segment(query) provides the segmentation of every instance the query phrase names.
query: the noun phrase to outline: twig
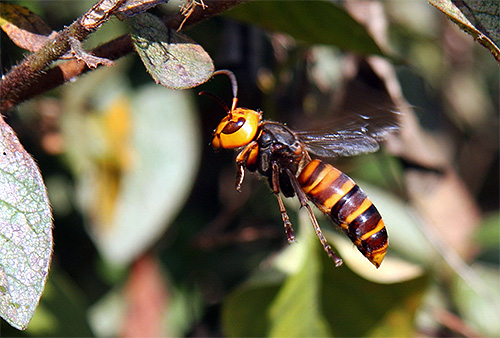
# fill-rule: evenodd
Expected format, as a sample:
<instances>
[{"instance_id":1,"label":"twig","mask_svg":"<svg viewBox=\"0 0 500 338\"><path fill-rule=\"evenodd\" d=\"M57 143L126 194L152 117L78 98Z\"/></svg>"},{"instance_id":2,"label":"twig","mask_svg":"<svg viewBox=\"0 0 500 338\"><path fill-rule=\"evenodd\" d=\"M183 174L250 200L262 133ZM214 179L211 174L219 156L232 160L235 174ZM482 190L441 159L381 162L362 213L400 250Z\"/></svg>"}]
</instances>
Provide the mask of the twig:
<instances>
[{"instance_id":1,"label":"twig","mask_svg":"<svg viewBox=\"0 0 500 338\"><path fill-rule=\"evenodd\" d=\"M77 61L81 61L85 62L86 66L90 68L95 68L101 64L107 66L113 66L114 62L108 59L89 54L84 51L81 41L78 40L72 37L69 38L69 39L73 55L75 56Z\"/></svg>"},{"instance_id":2,"label":"twig","mask_svg":"<svg viewBox=\"0 0 500 338\"><path fill-rule=\"evenodd\" d=\"M109 10L116 7L109 6L111 0L102 0L84 15L70 26L59 33L54 40L49 42L38 51L30 55L19 65L13 68L0 82L0 113L4 113L9 109L24 101L42 93L57 87L91 69L84 64L75 60L69 60L44 72L47 67L70 49L69 36L81 41L101 24L109 18ZM129 34L119 37L96 48L88 54L109 60L115 60L132 52L133 45ZM219 14L247 0L212 1L205 1L206 9L198 5L183 26L189 26ZM176 30L185 18L180 12L164 21L170 27ZM97 6L101 15L86 15L94 10ZM99 3L107 6L108 12L102 12L103 6L98 7ZM80 22L85 18L85 26ZM46 57L52 51L51 57ZM57 47L56 51L51 49Z\"/></svg>"},{"instance_id":3,"label":"twig","mask_svg":"<svg viewBox=\"0 0 500 338\"><path fill-rule=\"evenodd\" d=\"M82 41L108 19L112 11L119 7L124 0L100 0L87 12L68 27L59 32L54 38L47 41L40 49L29 55L18 65L12 68L4 77L0 82L0 113L4 112L18 103L26 99L25 92L29 92L30 86L38 82L44 73L45 68L66 53L71 47L71 41Z\"/></svg>"}]
</instances>

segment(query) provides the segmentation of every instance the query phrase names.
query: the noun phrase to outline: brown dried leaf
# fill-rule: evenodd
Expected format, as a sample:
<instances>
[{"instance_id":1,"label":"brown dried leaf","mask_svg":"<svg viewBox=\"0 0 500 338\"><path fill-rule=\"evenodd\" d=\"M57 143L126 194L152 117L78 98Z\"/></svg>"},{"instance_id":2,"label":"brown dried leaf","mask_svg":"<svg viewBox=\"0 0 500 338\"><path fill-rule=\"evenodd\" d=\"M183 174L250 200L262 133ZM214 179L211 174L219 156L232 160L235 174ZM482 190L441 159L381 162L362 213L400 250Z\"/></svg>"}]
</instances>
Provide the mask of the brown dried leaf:
<instances>
[{"instance_id":1,"label":"brown dried leaf","mask_svg":"<svg viewBox=\"0 0 500 338\"><path fill-rule=\"evenodd\" d=\"M26 8L15 4L1 2L0 5L0 26L13 42L18 46L32 52L40 48L48 39L53 37L56 33L38 16Z\"/></svg>"},{"instance_id":2,"label":"brown dried leaf","mask_svg":"<svg viewBox=\"0 0 500 338\"><path fill-rule=\"evenodd\" d=\"M192 0L188 0L181 6L181 10L180 11L182 16L183 14L184 18L184 19L179 26L177 30L178 32L182 30L183 26L187 20L194 12L197 6L201 6L203 10L208 6L204 4L203 0Z\"/></svg>"},{"instance_id":3,"label":"brown dried leaf","mask_svg":"<svg viewBox=\"0 0 500 338\"><path fill-rule=\"evenodd\" d=\"M111 66L115 65L113 61L108 59L95 56L88 53L84 51L81 41L78 40L72 37L69 37L71 48L72 54L80 61L84 61L88 68L96 68L100 65Z\"/></svg>"}]
</instances>

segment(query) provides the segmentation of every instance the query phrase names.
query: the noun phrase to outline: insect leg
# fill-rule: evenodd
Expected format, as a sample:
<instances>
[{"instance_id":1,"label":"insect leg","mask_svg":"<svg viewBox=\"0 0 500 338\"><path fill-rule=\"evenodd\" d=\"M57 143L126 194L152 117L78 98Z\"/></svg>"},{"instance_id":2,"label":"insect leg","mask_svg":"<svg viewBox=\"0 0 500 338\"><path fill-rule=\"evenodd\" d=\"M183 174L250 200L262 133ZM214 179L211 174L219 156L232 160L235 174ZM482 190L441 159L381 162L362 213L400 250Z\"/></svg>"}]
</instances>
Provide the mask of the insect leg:
<instances>
[{"instance_id":1,"label":"insect leg","mask_svg":"<svg viewBox=\"0 0 500 338\"><path fill-rule=\"evenodd\" d=\"M328 256L333 260L336 267L340 266L343 262L341 258L338 257L332 249L328 242L324 236L321 229L319 224L313 212L311 207L308 203L308 199L306 195L299 185L295 176L291 171L287 169L286 171L289 177L295 192L297 196L302 207L305 207L307 211L315 232Z\"/></svg>"},{"instance_id":2,"label":"insect leg","mask_svg":"<svg viewBox=\"0 0 500 338\"><path fill-rule=\"evenodd\" d=\"M236 184L235 186L237 191L240 192L241 190L241 186L243 182L245 173L245 166L246 166L250 156L251 152L257 149L258 145L256 141L252 141L240 152L237 154L236 158L236 162L238 169L236 180Z\"/></svg>"},{"instance_id":3,"label":"insect leg","mask_svg":"<svg viewBox=\"0 0 500 338\"><path fill-rule=\"evenodd\" d=\"M287 236L288 243L293 243L295 240L294 232L288 215L280 194L279 177L279 168L277 164L273 162L272 167L272 188L273 192L277 198L280 211L282 219L284 224L285 232Z\"/></svg>"},{"instance_id":4,"label":"insect leg","mask_svg":"<svg viewBox=\"0 0 500 338\"><path fill-rule=\"evenodd\" d=\"M245 169L243 164L239 163L237 163L238 169L236 180L236 184L235 186L237 191L240 192L241 192L241 186L243 182L245 174Z\"/></svg>"}]
</instances>

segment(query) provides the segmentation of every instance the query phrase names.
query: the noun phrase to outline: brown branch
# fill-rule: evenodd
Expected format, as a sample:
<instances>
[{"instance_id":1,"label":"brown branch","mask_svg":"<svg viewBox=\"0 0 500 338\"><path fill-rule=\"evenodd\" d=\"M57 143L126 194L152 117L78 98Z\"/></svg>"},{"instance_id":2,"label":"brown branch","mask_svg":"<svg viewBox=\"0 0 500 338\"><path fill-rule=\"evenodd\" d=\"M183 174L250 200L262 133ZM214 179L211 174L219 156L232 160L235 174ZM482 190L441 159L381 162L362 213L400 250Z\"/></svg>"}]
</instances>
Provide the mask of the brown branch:
<instances>
[{"instance_id":1,"label":"brown branch","mask_svg":"<svg viewBox=\"0 0 500 338\"><path fill-rule=\"evenodd\" d=\"M86 63L73 59L51 68L45 73L43 77L39 77L38 81L31 84L21 95L16 98L18 100L7 102L10 104L9 108L14 106L25 100L27 100L59 86L90 70ZM94 49L91 54L98 57L105 58L109 60L115 60L132 52L133 50L133 45L129 35L124 35Z\"/></svg>"},{"instance_id":2,"label":"brown branch","mask_svg":"<svg viewBox=\"0 0 500 338\"><path fill-rule=\"evenodd\" d=\"M53 39L49 39L40 49L29 55L18 65L12 68L4 77L0 82L0 112L2 113L27 98L25 93L30 91L30 86L38 82L47 67L62 56L71 49L71 41L81 41L83 40L109 18L111 12L120 6L124 0L100 0L88 11L68 27L60 31Z\"/></svg>"},{"instance_id":3,"label":"brown branch","mask_svg":"<svg viewBox=\"0 0 500 338\"><path fill-rule=\"evenodd\" d=\"M72 36L81 41L92 31L82 27L80 19L57 35L56 39L64 39L61 50L50 59L40 65L35 71L26 65L30 64L28 58L36 60L40 57L40 53L47 53L40 50L30 55L25 61L11 70L0 83L0 112L4 112L22 102L61 85L70 80L90 70L84 62L73 59L56 66L42 73L44 69L66 52L70 48L68 37ZM170 27L176 30L185 19L184 26L191 26L221 13L248 0L233 0L225 1L219 0L209 1L205 0L206 8L198 6L187 19L180 12L164 21ZM111 60L115 60L130 53L134 50L130 35L126 34L93 49L90 54L94 56ZM72 31L78 28L84 30L83 34L77 35ZM56 45L60 45L59 41Z\"/></svg>"},{"instance_id":4,"label":"brown branch","mask_svg":"<svg viewBox=\"0 0 500 338\"><path fill-rule=\"evenodd\" d=\"M72 24L61 32L53 39L49 41L37 51L29 55L18 65L12 68L4 77L0 82L0 112L4 112L9 108L22 101L18 99L23 97L25 93L33 83L37 82L43 74L44 69L50 65L54 61L58 59L70 49L69 37L71 36L79 40L84 39L90 32L83 27L78 20Z\"/></svg>"}]
</instances>

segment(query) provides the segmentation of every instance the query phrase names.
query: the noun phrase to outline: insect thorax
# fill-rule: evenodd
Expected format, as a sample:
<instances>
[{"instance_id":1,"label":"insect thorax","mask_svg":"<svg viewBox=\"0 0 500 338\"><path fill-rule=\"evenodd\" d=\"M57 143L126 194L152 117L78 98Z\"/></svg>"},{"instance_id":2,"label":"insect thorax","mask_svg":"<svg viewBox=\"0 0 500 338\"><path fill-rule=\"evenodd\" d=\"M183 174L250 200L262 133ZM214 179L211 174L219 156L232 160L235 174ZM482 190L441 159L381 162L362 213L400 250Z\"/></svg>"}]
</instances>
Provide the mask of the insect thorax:
<instances>
[{"instance_id":1,"label":"insect thorax","mask_svg":"<svg viewBox=\"0 0 500 338\"><path fill-rule=\"evenodd\" d=\"M304 150L302 144L294 134L286 127L280 123L268 122L261 123L261 133L257 140L259 147L259 153L257 163L257 168L260 174L267 177L270 184L272 187L272 167L273 163L277 164L279 168L279 181L281 190L285 196L290 197L295 195L288 176L286 170L291 171L295 176L301 165L301 161L304 156Z\"/></svg>"}]
</instances>

